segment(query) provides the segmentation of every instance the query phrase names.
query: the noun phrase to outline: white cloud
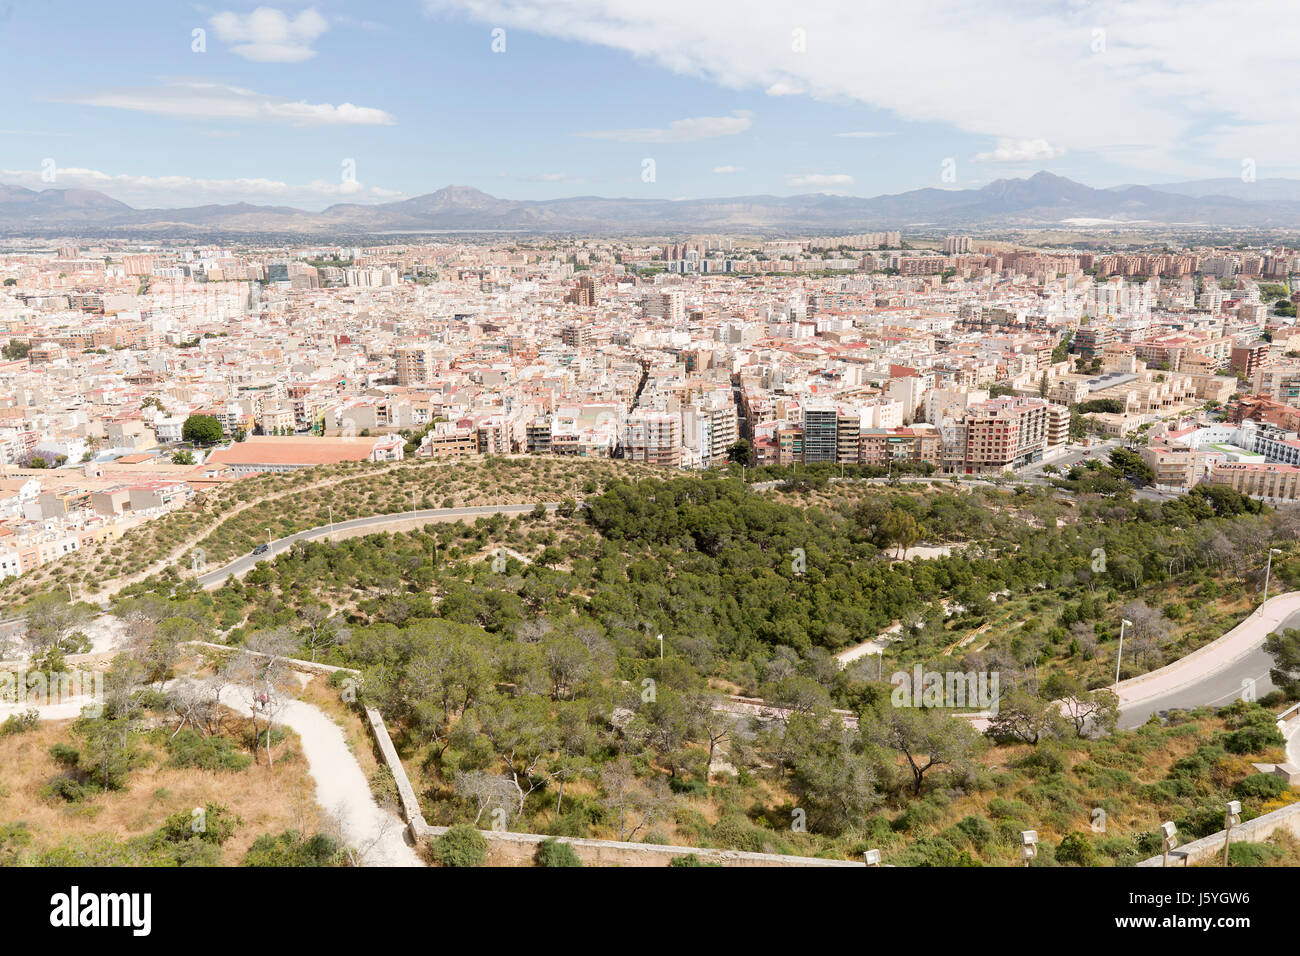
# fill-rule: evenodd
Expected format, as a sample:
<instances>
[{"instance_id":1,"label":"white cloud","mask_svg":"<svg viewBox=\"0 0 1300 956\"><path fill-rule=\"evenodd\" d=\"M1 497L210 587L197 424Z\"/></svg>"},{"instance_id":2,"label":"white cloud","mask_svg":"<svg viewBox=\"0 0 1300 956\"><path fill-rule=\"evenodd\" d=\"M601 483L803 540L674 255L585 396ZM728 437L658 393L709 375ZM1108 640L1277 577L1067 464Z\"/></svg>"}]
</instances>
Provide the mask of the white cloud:
<instances>
[{"instance_id":1,"label":"white cloud","mask_svg":"<svg viewBox=\"0 0 1300 956\"><path fill-rule=\"evenodd\" d=\"M867 104L913 122L943 124L964 133L1007 140L1043 139L1074 154L1082 152L1167 174L1206 173L1208 159L1221 175L1233 175L1244 156L1278 167L1300 152L1300 125L1278 120L1291 114L1295 48L1300 47L1300 17L1280 15L1278 0L1009 0L996 4L972 4L967 0L916 0L903 4L810 3L800 7L747 0L660 0L650 5L641 0L425 0L430 13L461 12L479 22L622 50L680 74L703 77L729 89L763 91L781 83L822 99ZM1232 43L1210 24L1267 24L1267 43ZM789 40L794 24L806 31L806 52L795 52ZM917 70L917 38L923 38L926 68Z\"/></svg>"},{"instance_id":2,"label":"white cloud","mask_svg":"<svg viewBox=\"0 0 1300 956\"><path fill-rule=\"evenodd\" d=\"M1052 145L1043 139L1022 139L1018 140L1002 139L993 151L978 153L973 160L977 162L1012 163L1028 163L1044 161L1062 156L1065 152L1064 148Z\"/></svg>"},{"instance_id":3,"label":"white cloud","mask_svg":"<svg viewBox=\"0 0 1300 956\"><path fill-rule=\"evenodd\" d=\"M858 139L867 139L891 137L897 134L893 132L887 131L851 131L832 134L837 138Z\"/></svg>"},{"instance_id":4,"label":"white cloud","mask_svg":"<svg viewBox=\"0 0 1300 956\"><path fill-rule=\"evenodd\" d=\"M805 92L802 88L783 82L779 82L771 85L765 90L766 95L774 97L800 95Z\"/></svg>"},{"instance_id":5,"label":"white cloud","mask_svg":"<svg viewBox=\"0 0 1300 956\"><path fill-rule=\"evenodd\" d=\"M810 173L808 174L787 174L786 179L787 185L794 187L812 187L817 188L852 185L855 179L849 174L828 174Z\"/></svg>"},{"instance_id":6,"label":"white cloud","mask_svg":"<svg viewBox=\"0 0 1300 956\"><path fill-rule=\"evenodd\" d=\"M745 111L738 111L735 115L728 117L697 117L674 121L666 128L641 128L583 132L576 134L585 137L631 143L680 143L738 134L747 130L752 126L751 114Z\"/></svg>"},{"instance_id":7,"label":"white cloud","mask_svg":"<svg viewBox=\"0 0 1300 956\"><path fill-rule=\"evenodd\" d=\"M210 24L220 39L232 44L231 52L250 61L268 63L299 63L316 56L310 44L330 29L327 21L313 8L305 9L292 19L282 11L267 7L259 7L249 13L221 12L211 18Z\"/></svg>"},{"instance_id":8,"label":"white cloud","mask_svg":"<svg viewBox=\"0 0 1300 956\"><path fill-rule=\"evenodd\" d=\"M526 174L515 177L520 181L534 183L556 183L579 182L578 178L562 172Z\"/></svg>"},{"instance_id":9,"label":"white cloud","mask_svg":"<svg viewBox=\"0 0 1300 956\"><path fill-rule=\"evenodd\" d=\"M401 198L399 191L365 185L357 181L333 181L318 179L305 184L293 184L266 178L207 179L184 176L159 176L112 174L89 168L56 168L55 182L51 183L42 179L42 170L0 170L0 182L35 189L94 189L135 207L171 207L218 203L245 202L295 205L311 209L342 200L380 202Z\"/></svg>"},{"instance_id":10,"label":"white cloud","mask_svg":"<svg viewBox=\"0 0 1300 956\"><path fill-rule=\"evenodd\" d=\"M723 165L712 168L713 173L718 174L735 174L743 171L743 167L732 165Z\"/></svg>"},{"instance_id":11,"label":"white cloud","mask_svg":"<svg viewBox=\"0 0 1300 956\"><path fill-rule=\"evenodd\" d=\"M201 81L179 81L157 87L143 88L100 89L64 98L68 102L203 120L209 119L285 123L296 126L341 125L394 125L396 119L386 111L352 104L313 104L302 101L290 101L227 85Z\"/></svg>"}]
</instances>

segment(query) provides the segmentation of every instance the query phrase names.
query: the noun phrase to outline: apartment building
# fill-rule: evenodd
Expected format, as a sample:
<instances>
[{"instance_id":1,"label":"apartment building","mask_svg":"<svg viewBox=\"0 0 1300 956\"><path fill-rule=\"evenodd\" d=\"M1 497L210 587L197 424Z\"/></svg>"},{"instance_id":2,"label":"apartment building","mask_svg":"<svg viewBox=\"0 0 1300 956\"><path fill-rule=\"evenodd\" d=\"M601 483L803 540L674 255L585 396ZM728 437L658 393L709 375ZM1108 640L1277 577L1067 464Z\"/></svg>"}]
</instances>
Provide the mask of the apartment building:
<instances>
[{"instance_id":1,"label":"apartment building","mask_svg":"<svg viewBox=\"0 0 1300 956\"><path fill-rule=\"evenodd\" d=\"M630 413L624 424L622 443L624 458L649 464L677 467L681 464L683 448L681 416L676 413L640 410Z\"/></svg>"},{"instance_id":2,"label":"apartment building","mask_svg":"<svg viewBox=\"0 0 1300 956\"><path fill-rule=\"evenodd\" d=\"M1300 466L1271 463L1225 462L1216 462L1207 480L1212 484L1228 486L1244 495L1268 499L1293 500L1300 497Z\"/></svg>"},{"instance_id":3,"label":"apartment building","mask_svg":"<svg viewBox=\"0 0 1300 956\"><path fill-rule=\"evenodd\" d=\"M427 385L433 381L434 373L434 348L431 343L398 347L395 351L395 367L398 384L402 386Z\"/></svg>"},{"instance_id":4,"label":"apartment building","mask_svg":"<svg viewBox=\"0 0 1300 956\"><path fill-rule=\"evenodd\" d=\"M827 462L834 462L838 460L838 439L839 413L836 405L820 404L805 405L802 411L803 459L804 463Z\"/></svg>"},{"instance_id":5,"label":"apartment building","mask_svg":"<svg viewBox=\"0 0 1300 956\"><path fill-rule=\"evenodd\" d=\"M1002 398L969 407L965 420L965 453L962 469L966 474L985 474L1017 469L1041 460L1051 438L1058 444L1068 436L1069 410L1063 406L1055 405L1042 399L1024 398Z\"/></svg>"}]
</instances>

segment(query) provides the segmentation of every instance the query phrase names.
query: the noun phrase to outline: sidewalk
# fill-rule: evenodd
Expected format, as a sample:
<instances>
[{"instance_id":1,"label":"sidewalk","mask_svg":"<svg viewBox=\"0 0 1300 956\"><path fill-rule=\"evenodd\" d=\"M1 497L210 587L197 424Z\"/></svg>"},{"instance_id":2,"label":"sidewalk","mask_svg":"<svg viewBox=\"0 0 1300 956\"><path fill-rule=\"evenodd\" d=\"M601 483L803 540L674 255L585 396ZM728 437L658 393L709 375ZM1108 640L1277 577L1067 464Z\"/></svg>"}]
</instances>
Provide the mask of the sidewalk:
<instances>
[{"instance_id":1,"label":"sidewalk","mask_svg":"<svg viewBox=\"0 0 1300 956\"><path fill-rule=\"evenodd\" d=\"M1276 630L1289 616L1300 611L1300 591L1292 591L1270 599L1229 632L1215 641L1160 669L1121 682L1118 687L1119 704L1121 708L1180 689L1206 678L1260 647L1269 634Z\"/></svg>"}]
</instances>

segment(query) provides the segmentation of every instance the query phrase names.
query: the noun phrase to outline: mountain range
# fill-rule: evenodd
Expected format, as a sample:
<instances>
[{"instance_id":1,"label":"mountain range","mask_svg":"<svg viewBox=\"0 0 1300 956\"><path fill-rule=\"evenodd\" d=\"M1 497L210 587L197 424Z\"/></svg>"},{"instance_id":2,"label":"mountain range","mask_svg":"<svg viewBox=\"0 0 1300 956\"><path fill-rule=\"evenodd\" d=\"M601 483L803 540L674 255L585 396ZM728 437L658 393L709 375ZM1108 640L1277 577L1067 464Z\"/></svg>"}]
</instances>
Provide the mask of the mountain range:
<instances>
[{"instance_id":1,"label":"mountain range","mask_svg":"<svg viewBox=\"0 0 1300 956\"><path fill-rule=\"evenodd\" d=\"M580 197L537 201L500 199L467 186L451 186L414 198L373 205L339 203L316 213L289 207L235 203L176 208L136 209L97 191L80 189L33 189L0 185L0 236L174 237L179 236L280 236L332 238L443 231L510 232L530 234L653 235L686 232L827 233L906 228L971 229L978 227L1066 227L1098 223L1241 227L1268 229L1300 228L1300 181L1275 179L1249 183L1228 179L1150 186L1131 185L1099 190L1044 171L1027 178L1001 179L977 189L924 189L867 198L819 193L784 197L766 195L687 200Z\"/></svg>"}]
</instances>

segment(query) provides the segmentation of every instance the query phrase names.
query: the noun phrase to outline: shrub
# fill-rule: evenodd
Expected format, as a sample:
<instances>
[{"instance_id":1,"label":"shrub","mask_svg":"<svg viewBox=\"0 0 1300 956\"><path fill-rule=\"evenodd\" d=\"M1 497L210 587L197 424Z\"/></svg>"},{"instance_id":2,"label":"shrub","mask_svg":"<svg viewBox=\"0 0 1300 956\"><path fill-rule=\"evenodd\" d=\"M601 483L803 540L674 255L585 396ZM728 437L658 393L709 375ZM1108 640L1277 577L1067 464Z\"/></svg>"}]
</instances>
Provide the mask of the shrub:
<instances>
[{"instance_id":1,"label":"shrub","mask_svg":"<svg viewBox=\"0 0 1300 956\"><path fill-rule=\"evenodd\" d=\"M203 737L193 730L185 729L172 738L168 745L170 756L167 762L169 766L180 768L197 768L209 770L240 771L252 764L252 755L240 752L229 738L223 736Z\"/></svg>"},{"instance_id":2,"label":"shrub","mask_svg":"<svg viewBox=\"0 0 1300 956\"><path fill-rule=\"evenodd\" d=\"M1288 784L1280 777L1269 774L1258 773L1245 777L1234 786L1234 794L1243 799L1257 799L1263 801L1280 795L1289 789Z\"/></svg>"},{"instance_id":3,"label":"shrub","mask_svg":"<svg viewBox=\"0 0 1300 956\"><path fill-rule=\"evenodd\" d=\"M1243 843L1232 843L1229 849L1229 865L1252 867L1265 865L1283 856L1284 852L1281 848L1265 843Z\"/></svg>"},{"instance_id":4,"label":"shrub","mask_svg":"<svg viewBox=\"0 0 1300 956\"><path fill-rule=\"evenodd\" d=\"M725 848L753 852L762 852L763 842L763 834L744 817L735 814L722 817L710 830L710 839Z\"/></svg>"},{"instance_id":5,"label":"shrub","mask_svg":"<svg viewBox=\"0 0 1300 956\"><path fill-rule=\"evenodd\" d=\"M69 769L78 767L80 759L80 752L74 747L62 742L53 744L49 749L50 756L60 765Z\"/></svg>"},{"instance_id":6,"label":"shrub","mask_svg":"<svg viewBox=\"0 0 1300 956\"><path fill-rule=\"evenodd\" d=\"M71 777L59 777L40 789L40 793L43 798L48 799L58 798L70 803L79 803L91 795L92 791L80 781Z\"/></svg>"},{"instance_id":7,"label":"shrub","mask_svg":"<svg viewBox=\"0 0 1300 956\"><path fill-rule=\"evenodd\" d=\"M583 864L570 844L558 840L553 837L542 842L539 847L536 860L539 866L550 868L555 867L581 867Z\"/></svg>"},{"instance_id":8,"label":"shrub","mask_svg":"<svg viewBox=\"0 0 1300 956\"><path fill-rule=\"evenodd\" d=\"M181 810L168 817L158 832L161 838L170 843L183 843L193 838L219 846L227 841L241 821L222 805L208 803L200 816L193 811Z\"/></svg>"},{"instance_id":9,"label":"shrub","mask_svg":"<svg viewBox=\"0 0 1300 956\"><path fill-rule=\"evenodd\" d=\"M450 867L473 867L482 866L486 860L488 845L486 840L476 828L467 824L458 824L450 828L443 834L432 841L431 850L433 857L440 865Z\"/></svg>"},{"instance_id":10,"label":"shrub","mask_svg":"<svg viewBox=\"0 0 1300 956\"><path fill-rule=\"evenodd\" d=\"M277 836L266 834L256 839L242 859L241 866L252 867L315 867L340 865L342 857L341 849L335 841L321 833L307 839L292 831L285 831Z\"/></svg>"},{"instance_id":11,"label":"shrub","mask_svg":"<svg viewBox=\"0 0 1300 956\"><path fill-rule=\"evenodd\" d=\"M669 867L720 867L719 863L704 863L695 853L691 853L680 856L673 857L668 864Z\"/></svg>"},{"instance_id":12,"label":"shrub","mask_svg":"<svg viewBox=\"0 0 1300 956\"><path fill-rule=\"evenodd\" d=\"M1064 837L1056 850L1055 856L1058 862L1086 866L1095 866L1097 854L1091 842L1082 832L1072 831Z\"/></svg>"},{"instance_id":13,"label":"shrub","mask_svg":"<svg viewBox=\"0 0 1300 956\"><path fill-rule=\"evenodd\" d=\"M898 866L928 867L971 867L979 865L967 850L960 850L947 840L941 837L929 837L918 841L904 849L895 857Z\"/></svg>"},{"instance_id":14,"label":"shrub","mask_svg":"<svg viewBox=\"0 0 1300 956\"><path fill-rule=\"evenodd\" d=\"M963 833L968 840L978 849L984 849L996 838L996 831L990 822L981 816L968 815L956 824L955 828Z\"/></svg>"},{"instance_id":15,"label":"shrub","mask_svg":"<svg viewBox=\"0 0 1300 956\"><path fill-rule=\"evenodd\" d=\"M11 714L0 726L0 736L7 736L27 732L35 729L40 724L39 712L33 708L20 714Z\"/></svg>"}]
</instances>

